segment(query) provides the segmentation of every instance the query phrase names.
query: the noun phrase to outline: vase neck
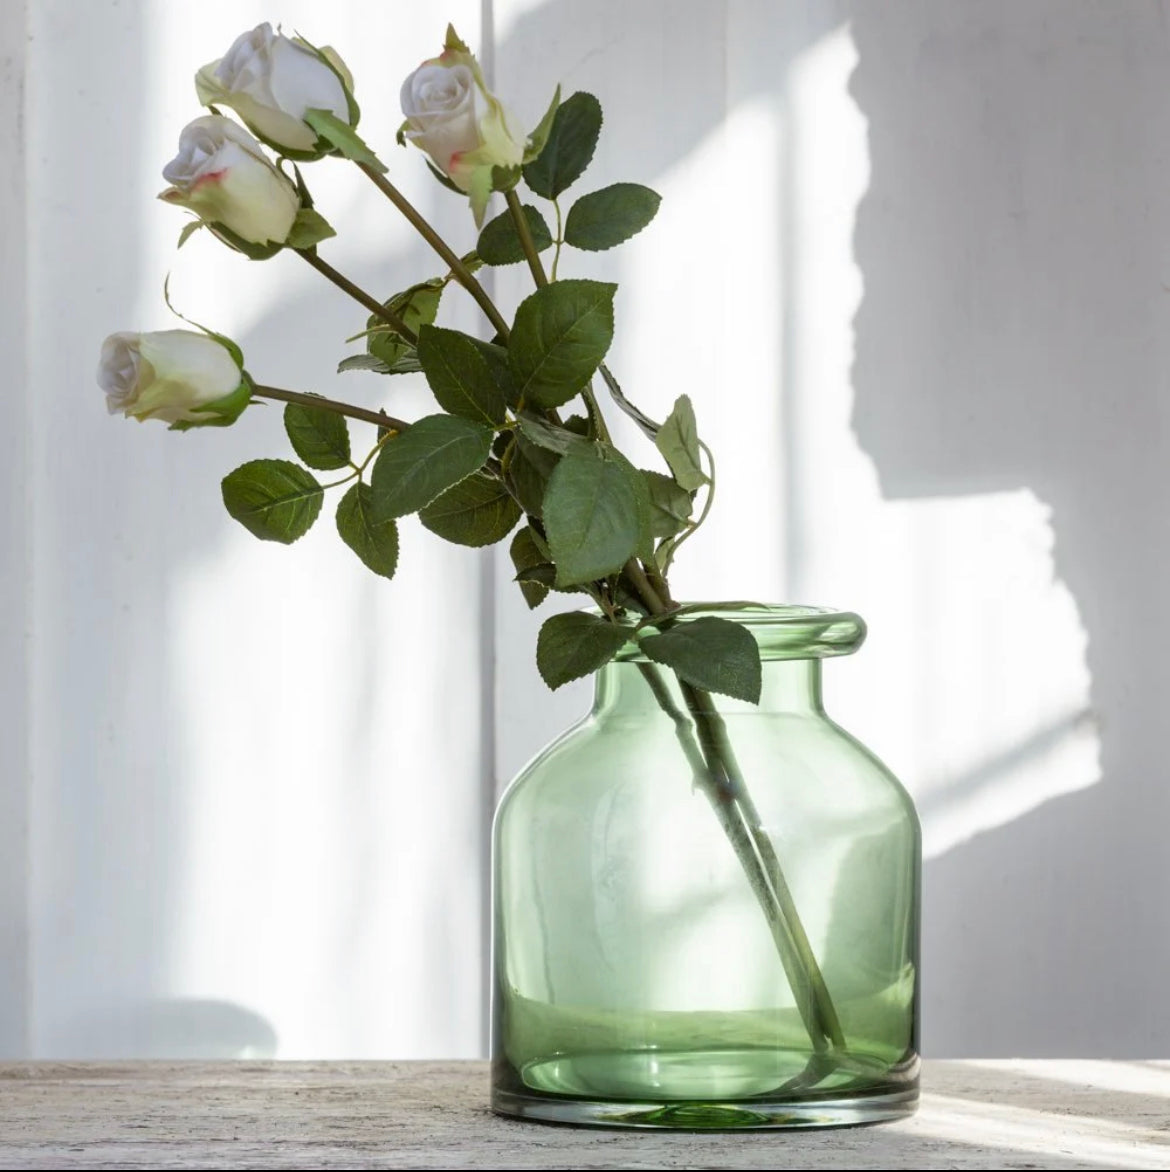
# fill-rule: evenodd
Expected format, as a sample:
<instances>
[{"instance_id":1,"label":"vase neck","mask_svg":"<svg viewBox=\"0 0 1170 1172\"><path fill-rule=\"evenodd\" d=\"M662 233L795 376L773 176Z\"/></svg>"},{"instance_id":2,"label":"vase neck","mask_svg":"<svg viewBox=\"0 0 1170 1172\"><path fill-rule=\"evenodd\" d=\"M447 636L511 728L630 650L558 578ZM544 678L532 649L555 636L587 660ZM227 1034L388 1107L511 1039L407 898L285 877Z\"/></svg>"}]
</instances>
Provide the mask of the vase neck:
<instances>
[{"instance_id":1,"label":"vase neck","mask_svg":"<svg viewBox=\"0 0 1170 1172\"><path fill-rule=\"evenodd\" d=\"M756 705L720 695L713 697L723 714L767 712L818 715L823 714L821 683L821 661L811 660L765 660L762 665L762 683L760 703ZM611 663L597 673L593 711L595 717L649 713L662 714L663 710L643 669L650 669L665 688L675 706L685 713L686 705L673 672L663 666L626 661Z\"/></svg>"}]
</instances>

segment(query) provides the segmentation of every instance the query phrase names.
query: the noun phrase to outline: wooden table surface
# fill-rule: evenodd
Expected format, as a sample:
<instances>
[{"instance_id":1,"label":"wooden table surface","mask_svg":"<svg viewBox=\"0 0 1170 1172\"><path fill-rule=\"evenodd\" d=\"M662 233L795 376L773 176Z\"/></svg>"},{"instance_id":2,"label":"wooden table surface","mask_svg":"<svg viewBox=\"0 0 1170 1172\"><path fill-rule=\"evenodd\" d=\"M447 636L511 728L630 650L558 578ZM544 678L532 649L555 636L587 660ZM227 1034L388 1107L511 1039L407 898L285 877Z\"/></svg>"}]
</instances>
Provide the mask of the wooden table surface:
<instances>
[{"instance_id":1,"label":"wooden table surface","mask_svg":"<svg viewBox=\"0 0 1170 1172\"><path fill-rule=\"evenodd\" d=\"M814 1132L764 1133L674 1133L597 1130L522 1123L494 1117L487 1109L487 1066L478 1062L242 1062L24 1063L0 1065L0 1168L806 1168L1170 1168L1170 1062L1028 1061L931 1062L925 1064L922 1105L913 1119L874 1126Z\"/></svg>"}]
</instances>

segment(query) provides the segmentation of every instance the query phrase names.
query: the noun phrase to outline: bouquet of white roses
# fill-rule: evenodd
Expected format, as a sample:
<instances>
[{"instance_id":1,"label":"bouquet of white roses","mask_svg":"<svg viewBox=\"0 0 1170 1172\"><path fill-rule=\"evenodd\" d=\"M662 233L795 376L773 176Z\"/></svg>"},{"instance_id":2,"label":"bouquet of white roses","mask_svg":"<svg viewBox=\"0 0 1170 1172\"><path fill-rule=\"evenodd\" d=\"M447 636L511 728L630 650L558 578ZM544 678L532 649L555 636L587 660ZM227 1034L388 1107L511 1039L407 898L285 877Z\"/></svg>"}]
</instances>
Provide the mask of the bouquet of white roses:
<instances>
[{"instance_id":1,"label":"bouquet of white roses","mask_svg":"<svg viewBox=\"0 0 1170 1172\"><path fill-rule=\"evenodd\" d=\"M235 424L256 400L283 400L286 433L296 458L251 460L223 478L223 499L229 514L260 539L291 544L316 523L328 490L342 489L335 513L339 536L372 572L391 579L398 561L398 520L412 514L441 539L476 548L508 540L517 584L530 608L554 591L586 594L594 607L548 618L540 630L535 658L551 688L599 670L632 640L647 659L640 667L662 706L673 705L658 666L675 673L688 713L671 710L682 743L766 914L807 1030L818 1051L841 1045L841 1027L770 843L737 768L712 692L757 702L762 681L758 646L748 630L718 616L719 603L680 607L668 586L670 567L681 545L707 516L715 472L686 395L657 423L633 405L604 361L614 333L614 284L561 276L566 249L609 250L648 226L660 198L646 186L622 182L582 194L565 209L561 199L588 169L603 123L599 102L589 93L555 94L540 123L527 135L487 85L475 57L450 27L441 54L413 71L402 86L401 144L420 147L436 180L469 202L477 234L453 248L401 194L380 157L360 138L352 78L338 54L261 26L239 37L223 58L198 70L196 92L209 111L184 128L160 198L194 213L178 244L202 227L253 261L292 251L361 304L364 351L342 358L338 371L371 370L389 378L421 371L435 399L436 412L408 422L383 409L260 382L233 341L207 328L113 334L103 346L99 378L112 412L166 422L175 430ZM326 157L350 161L381 190L438 255L439 268L387 296L360 289L320 255L334 228L314 204L303 168ZM594 389L597 378L615 406L635 421L661 468L643 469L615 447ZM482 267L527 263L536 289L507 316L474 275ZM440 301L460 289L484 312L483 337L435 325ZM484 223L494 193L502 194L506 209ZM366 443L356 451L350 423L368 428Z\"/></svg>"}]
</instances>

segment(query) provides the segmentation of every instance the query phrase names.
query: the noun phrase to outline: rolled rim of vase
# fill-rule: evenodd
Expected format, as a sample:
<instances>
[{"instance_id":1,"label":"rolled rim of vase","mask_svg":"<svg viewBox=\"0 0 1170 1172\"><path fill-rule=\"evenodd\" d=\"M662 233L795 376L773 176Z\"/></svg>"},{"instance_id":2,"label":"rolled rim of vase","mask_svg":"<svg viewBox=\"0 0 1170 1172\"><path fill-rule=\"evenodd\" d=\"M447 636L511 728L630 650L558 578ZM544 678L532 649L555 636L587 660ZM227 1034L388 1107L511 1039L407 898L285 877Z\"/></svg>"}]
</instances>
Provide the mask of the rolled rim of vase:
<instances>
[{"instance_id":1,"label":"rolled rim of vase","mask_svg":"<svg viewBox=\"0 0 1170 1172\"><path fill-rule=\"evenodd\" d=\"M856 651L865 640L867 628L863 619L856 613L829 608L794 604L758 604L752 603L730 608L725 605L698 606L679 615L674 621L681 624L705 617L716 617L734 622L748 630L758 643L762 660L820 659L848 655ZM649 658L639 650L636 643L630 641L614 656L617 662L650 662ZM653 633L644 627L645 634Z\"/></svg>"}]
</instances>

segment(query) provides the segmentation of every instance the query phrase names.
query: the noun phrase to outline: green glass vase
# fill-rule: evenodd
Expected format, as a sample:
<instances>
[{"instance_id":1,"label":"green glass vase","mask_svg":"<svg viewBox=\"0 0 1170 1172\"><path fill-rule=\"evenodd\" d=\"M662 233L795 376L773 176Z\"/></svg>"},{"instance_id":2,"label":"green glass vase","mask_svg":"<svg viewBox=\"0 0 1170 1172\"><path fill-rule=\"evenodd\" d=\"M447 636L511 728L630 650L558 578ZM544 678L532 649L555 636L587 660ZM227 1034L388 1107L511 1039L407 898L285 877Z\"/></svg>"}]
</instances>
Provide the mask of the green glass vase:
<instances>
[{"instance_id":1,"label":"green glass vase","mask_svg":"<svg viewBox=\"0 0 1170 1172\"><path fill-rule=\"evenodd\" d=\"M642 655L633 643L598 674L592 712L542 752L517 778L501 800L494 829L493 1109L501 1115L602 1126L688 1128L793 1128L873 1122L913 1112L918 1094L917 1022L920 830L912 802L889 770L825 714L821 697L821 660L855 651L865 636L864 622L854 614L779 605L718 612L749 630L760 646L764 680L759 706L699 691Z\"/></svg>"}]
</instances>

